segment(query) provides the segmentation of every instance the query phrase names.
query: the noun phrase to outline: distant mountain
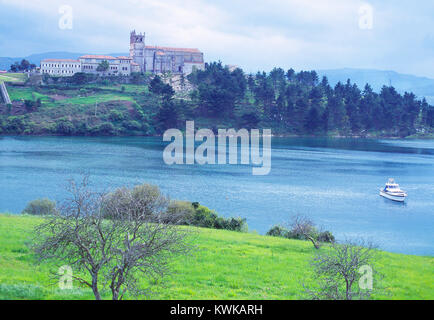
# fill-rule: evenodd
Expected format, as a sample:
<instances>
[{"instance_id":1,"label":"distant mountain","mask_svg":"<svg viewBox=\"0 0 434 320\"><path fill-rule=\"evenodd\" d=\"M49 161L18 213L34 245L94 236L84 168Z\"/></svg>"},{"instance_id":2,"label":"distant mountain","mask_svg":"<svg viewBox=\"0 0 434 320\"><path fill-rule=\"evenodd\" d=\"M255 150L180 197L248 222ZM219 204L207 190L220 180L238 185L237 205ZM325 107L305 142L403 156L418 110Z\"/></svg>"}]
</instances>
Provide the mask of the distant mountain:
<instances>
[{"instance_id":1,"label":"distant mountain","mask_svg":"<svg viewBox=\"0 0 434 320\"><path fill-rule=\"evenodd\" d=\"M0 57L0 70L9 70L10 65L17 61L22 61L20 60L25 59L32 63L40 65L41 60L46 59L52 59L56 58L63 59L76 59L81 56L90 53L82 53L60 52L48 52L46 53L34 54L24 57L17 57L13 58L7 57ZM117 56L128 56L130 53L110 53L104 55Z\"/></svg>"},{"instance_id":2,"label":"distant mountain","mask_svg":"<svg viewBox=\"0 0 434 320\"><path fill-rule=\"evenodd\" d=\"M328 78L330 85L334 86L339 82L346 83L347 79L351 79L351 83L356 83L362 90L367 82L370 84L374 91L379 92L383 85L392 85L401 93L408 92L412 92L421 98L425 97L430 104L434 105L434 79L424 77L420 77L412 75L401 74L393 71L388 71L365 69L357 69L346 68L342 69L322 70L317 71L321 79L324 74Z\"/></svg>"}]
</instances>

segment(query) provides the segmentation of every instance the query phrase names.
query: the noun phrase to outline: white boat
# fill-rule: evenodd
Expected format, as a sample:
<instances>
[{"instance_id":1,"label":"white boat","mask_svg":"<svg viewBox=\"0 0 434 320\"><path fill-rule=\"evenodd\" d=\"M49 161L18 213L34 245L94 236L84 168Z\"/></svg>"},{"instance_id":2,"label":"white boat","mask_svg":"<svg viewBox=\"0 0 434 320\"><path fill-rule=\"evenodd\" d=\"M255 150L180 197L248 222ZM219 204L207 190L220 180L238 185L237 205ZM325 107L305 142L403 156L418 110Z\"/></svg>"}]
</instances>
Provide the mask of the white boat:
<instances>
[{"instance_id":1,"label":"white boat","mask_svg":"<svg viewBox=\"0 0 434 320\"><path fill-rule=\"evenodd\" d=\"M400 189L399 185L393 180L395 179L389 179L389 180L384 188L380 190L380 196L382 196L393 201L404 202L407 196L406 192Z\"/></svg>"}]
</instances>

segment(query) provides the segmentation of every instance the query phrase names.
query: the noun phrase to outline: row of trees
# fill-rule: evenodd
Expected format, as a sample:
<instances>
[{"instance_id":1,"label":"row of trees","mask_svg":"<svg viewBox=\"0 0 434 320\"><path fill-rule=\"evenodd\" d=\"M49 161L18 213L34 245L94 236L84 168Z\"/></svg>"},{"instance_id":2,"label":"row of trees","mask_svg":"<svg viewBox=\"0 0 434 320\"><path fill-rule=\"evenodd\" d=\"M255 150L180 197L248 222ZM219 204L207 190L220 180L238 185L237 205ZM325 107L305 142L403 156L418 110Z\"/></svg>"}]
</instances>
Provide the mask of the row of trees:
<instances>
[{"instance_id":1,"label":"row of trees","mask_svg":"<svg viewBox=\"0 0 434 320\"><path fill-rule=\"evenodd\" d=\"M335 87L331 86L325 76L320 80L315 71L303 71L296 73L292 68L285 72L282 68L275 68L269 73L264 72L246 76L240 68L231 72L220 63L215 62L207 65L205 70L200 70L188 76L188 80L195 85L196 89L191 95L196 106L195 115L218 118L227 117L238 117L240 125L256 127L260 123L286 133L303 134L326 134L331 132L347 135L361 135L372 132L381 132L394 135L407 136L422 130L434 127L434 109L424 99L420 100L412 93L399 94L393 86L384 86L378 94L367 83L363 90L349 80L345 83L338 82Z\"/></svg>"}]
</instances>

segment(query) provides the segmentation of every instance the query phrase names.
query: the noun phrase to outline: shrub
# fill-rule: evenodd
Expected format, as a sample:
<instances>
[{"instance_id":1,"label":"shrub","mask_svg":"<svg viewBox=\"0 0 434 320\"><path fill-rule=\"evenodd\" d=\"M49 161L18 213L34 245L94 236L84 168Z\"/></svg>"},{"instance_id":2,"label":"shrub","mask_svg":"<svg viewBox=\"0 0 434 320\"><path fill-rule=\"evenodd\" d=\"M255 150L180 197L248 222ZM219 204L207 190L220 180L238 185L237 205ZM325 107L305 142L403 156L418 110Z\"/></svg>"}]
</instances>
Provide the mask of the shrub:
<instances>
[{"instance_id":1,"label":"shrub","mask_svg":"<svg viewBox=\"0 0 434 320\"><path fill-rule=\"evenodd\" d=\"M23 116L11 116L7 118L6 129L8 132L15 133L20 133L25 130L25 120Z\"/></svg>"},{"instance_id":2,"label":"shrub","mask_svg":"<svg viewBox=\"0 0 434 320\"><path fill-rule=\"evenodd\" d=\"M167 212L168 215L177 219L179 224L187 225L191 225L192 223L195 212L195 208L193 207L192 203L187 201L182 201L175 200L171 201L168 207Z\"/></svg>"},{"instance_id":3,"label":"shrub","mask_svg":"<svg viewBox=\"0 0 434 320\"><path fill-rule=\"evenodd\" d=\"M288 238L288 234L289 232L286 228L279 226L273 226L266 234L266 235L276 237L281 237Z\"/></svg>"},{"instance_id":4,"label":"shrub","mask_svg":"<svg viewBox=\"0 0 434 320\"><path fill-rule=\"evenodd\" d=\"M35 122L31 121L29 121L26 125L26 129L22 132L25 134L29 135L33 134L37 130L37 126Z\"/></svg>"},{"instance_id":5,"label":"shrub","mask_svg":"<svg viewBox=\"0 0 434 320\"><path fill-rule=\"evenodd\" d=\"M122 112L114 109L110 111L109 117L110 121L111 121L115 122L124 120L125 116Z\"/></svg>"},{"instance_id":6,"label":"shrub","mask_svg":"<svg viewBox=\"0 0 434 320\"><path fill-rule=\"evenodd\" d=\"M190 224L195 226L207 228L215 228L215 221L217 218L217 214L209 209L205 207L200 205L195 211L193 218Z\"/></svg>"},{"instance_id":7,"label":"shrub","mask_svg":"<svg viewBox=\"0 0 434 320\"><path fill-rule=\"evenodd\" d=\"M156 134L155 128L147 123L143 123L142 128L142 132L147 135L152 136Z\"/></svg>"},{"instance_id":8,"label":"shrub","mask_svg":"<svg viewBox=\"0 0 434 320\"><path fill-rule=\"evenodd\" d=\"M159 211L149 207L150 202L152 204L158 203L158 208L160 211L159 219L163 219L164 223L170 223L180 225L187 225L207 228L222 229L241 232L246 231L247 227L246 220L241 218L228 218L220 217L217 213L202 205L196 202L180 201L175 200L171 201L162 195L160 189L156 186L145 184L130 188L120 188L106 196L103 202L102 209L105 217L110 219L114 218L120 214L143 215L147 216L147 212L152 212ZM152 221L154 217L149 214L149 220ZM116 208L116 212L112 211L112 208ZM153 200L158 199L158 201Z\"/></svg>"},{"instance_id":9,"label":"shrub","mask_svg":"<svg viewBox=\"0 0 434 320\"><path fill-rule=\"evenodd\" d=\"M131 73L130 78L131 83L136 84L144 84L146 80L146 79L141 73L133 72L135 73Z\"/></svg>"},{"instance_id":10,"label":"shrub","mask_svg":"<svg viewBox=\"0 0 434 320\"><path fill-rule=\"evenodd\" d=\"M265 234L269 236L280 237L289 239L302 240L308 240L306 236L297 230L293 229L288 229L281 226L277 225L272 227L272 228ZM327 243L331 243L335 242L335 238L333 234L329 231L319 231L314 227L312 227L312 231L310 232L315 240L320 242Z\"/></svg>"},{"instance_id":11,"label":"shrub","mask_svg":"<svg viewBox=\"0 0 434 320\"><path fill-rule=\"evenodd\" d=\"M135 120L131 120L129 121L124 121L123 120L122 125L125 129L134 131L138 131L142 129L141 123Z\"/></svg>"},{"instance_id":12,"label":"shrub","mask_svg":"<svg viewBox=\"0 0 434 320\"><path fill-rule=\"evenodd\" d=\"M112 123L108 122L103 122L101 124L91 128L91 133L95 135L111 135L116 133L116 129L114 125Z\"/></svg>"},{"instance_id":13,"label":"shrub","mask_svg":"<svg viewBox=\"0 0 434 320\"><path fill-rule=\"evenodd\" d=\"M318 235L318 241L323 242L329 243L333 243L335 242L335 238L333 234L329 231L323 231L325 232L320 232Z\"/></svg>"},{"instance_id":14,"label":"shrub","mask_svg":"<svg viewBox=\"0 0 434 320\"><path fill-rule=\"evenodd\" d=\"M125 187L116 189L114 192L108 194L104 199L102 205L102 210L105 217L110 218L115 218L121 215L131 215L132 217L143 216L152 222L154 215L160 215L167 210L168 199L162 195L160 190L157 186L146 184L142 184L129 189Z\"/></svg>"},{"instance_id":15,"label":"shrub","mask_svg":"<svg viewBox=\"0 0 434 320\"><path fill-rule=\"evenodd\" d=\"M40 131L40 133L56 133L57 131L57 125L54 123L50 123L42 122L39 129Z\"/></svg>"},{"instance_id":16,"label":"shrub","mask_svg":"<svg viewBox=\"0 0 434 320\"><path fill-rule=\"evenodd\" d=\"M246 220L245 218L236 217L232 217L228 219L222 219L225 221L224 225L224 229L228 230L241 232L242 231L246 231L247 227Z\"/></svg>"},{"instance_id":17,"label":"shrub","mask_svg":"<svg viewBox=\"0 0 434 320\"><path fill-rule=\"evenodd\" d=\"M93 75L84 73L82 72L77 72L79 73L75 73L72 77L67 77L67 82L69 82L73 84L79 85L83 84L88 83L93 79Z\"/></svg>"},{"instance_id":18,"label":"shrub","mask_svg":"<svg viewBox=\"0 0 434 320\"><path fill-rule=\"evenodd\" d=\"M189 204L194 208L194 213L191 219L188 224L190 225L207 228L222 229L241 232L247 229L246 219L238 218L233 217L229 218L220 217L216 212L196 202Z\"/></svg>"},{"instance_id":19,"label":"shrub","mask_svg":"<svg viewBox=\"0 0 434 320\"><path fill-rule=\"evenodd\" d=\"M80 120L75 123L75 134L80 135L85 135L89 132L89 128L86 122Z\"/></svg>"},{"instance_id":20,"label":"shrub","mask_svg":"<svg viewBox=\"0 0 434 320\"><path fill-rule=\"evenodd\" d=\"M37 199L32 201L28 203L26 207L22 212L23 214L38 215L51 215L57 213L56 204L54 201L45 198L43 199Z\"/></svg>"},{"instance_id":21,"label":"shrub","mask_svg":"<svg viewBox=\"0 0 434 320\"><path fill-rule=\"evenodd\" d=\"M74 134L75 130L75 127L73 123L65 118L60 118L56 123L56 133L64 135L69 135Z\"/></svg>"}]
</instances>

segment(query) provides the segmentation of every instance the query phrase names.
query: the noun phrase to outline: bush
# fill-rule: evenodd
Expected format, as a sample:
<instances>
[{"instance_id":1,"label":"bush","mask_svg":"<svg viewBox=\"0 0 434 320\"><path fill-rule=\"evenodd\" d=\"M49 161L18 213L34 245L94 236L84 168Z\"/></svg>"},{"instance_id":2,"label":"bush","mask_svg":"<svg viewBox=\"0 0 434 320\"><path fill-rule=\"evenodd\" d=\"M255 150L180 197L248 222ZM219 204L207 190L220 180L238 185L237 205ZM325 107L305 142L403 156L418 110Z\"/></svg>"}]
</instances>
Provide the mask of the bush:
<instances>
[{"instance_id":1,"label":"bush","mask_svg":"<svg viewBox=\"0 0 434 320\"><path fill-rule=\"evenodd\" d=\"M22 212L22 214L39 215L52 215L56 213L57 211L56 207L56 203L53 201L45 198L43 199L37 199L32 201L28 203L26 207Z\"/></svg>"},{"instance_id":2,"label":"bush","mask_svg":"<svg viewBox=\"0 0 434 320\"><path fill-rule=\"evenodd\" d=\"M80 85L88 83L92 81L94 77L92 74L88 74L81 72L77 72L79 73L75 73L72 77L66 77L66 81L73 84Z\"/></svg>"},{"instance_id":3,"label":"bush","mask_svg":"<svg viewBox=\"0 0 434 320\"><path fill-rule=\"evenodd\" d=\"M85 135L89 132L89 128L86 122L80 120L76 122L75 127L75 134L78 135Z\"/></svg>"},{"instance_id":4,"label":"bush","mask_svg":"<svg viewBox=\"0 0 434 320\"><path fill-rule=\"evenodd\" d=\"M111 219L120 214L130 214L134 215L138 214L145 215L149 212L149 221L153 221L155 217L150 214L152 212L160 212L158 218L168 223L201 227L205 228L222 229L241 232L246 231L247 227L246 220L241 218L229 218L219 217L217 213L204 206L196 202L192 203L187 201L178 201L176 200L170 201L162 195L160 189L156 186L145 184L130 188L120 188L109 194L103 202L102 209L106 218ZM158 208L149 208L150 204L157 204ZM112 211L112 208L116 208L116 212Z\"/></svg>"},{"instance_id":5,"label":"bush","mask_svg":"<svg viewBox=\"0 0 434 320\"><path fill-rule=\"evenodd\" d=\"M103 213L106 218L115 218L120 215L142 216L148 220L151 221L158 215L165 213L167 209L168 199L162 195L160 190L157 186L146 184L142 184L129 189L125 187L116 189L115 191L107 195L103 201L102 208Z\"/></svg>"},{"instance_id":6,"label":"bush","mask_svg":"<svg viewBox=\"0 0 434 320\"><path fill-rule=\"evenodd\" d=\"M71 135L75 133L75 127L73 123L67 119L65 118L60 118L56 123L56 133L64 135Z\"/></svg>"},{"instance_id":7,"label":"bush","mask_svg":"<svg viewBox=\"0 0 434 320\"><path fill-rule=\"evenodd\" d=\"M190 223L192 225L200 227L209 228L215 228L215 221L217 218L217 214L209 209L203 206L199 205L199 206L195 211L194 215Z\"/></svg>"},{"instance_id":8,"label":"bush","mask_svg":"<svg viewBox=\"0 0 434 320\"><path fill-rule=\"evenodd\" d=\"M323 231L325 232L320 232L318 235L318 241L323 242L329 243L333 243L335 242L335 238L333 234L329 231Z\"/></svg>"},{"instance_id":9,"label":"bush","mask_svg":"<svg viewBox=\"0 0 434 320\"><path fill-rule=\"evenodd\" d=\"M20 133L24 131L25 129L25 120L23 116L11 116L7 118L6 128L6 132L7 131L11 133Z\"/></svg>"},{"instance_id":10,"label":"bush","mask_svg":"<svg viewBox=\"0 0 434 320\"><path fill-rule=\"evenodd\" d=\"M122 124L123 127L128 130L135 131L140 131L142 129L142 125L138 121L134 120L129 120L131 121L123 121Z\"/></svg>"},{"instance_id":11,"label":"bush","mask_svg":"<svg viewBox=\"0 0 434 320\"><path fill-rule=\"evenodd\" d=\"M190 202L186 201L182 201L174 200L172 201L171 201L168 207L167 212L168 215L177 219L179 224L186 225L191 225L192 223L195 212L195 209Z\"/></svg>"},{"instance_id":12,"label":"bush","mask_svg":"<svg viewBox=\"0 0 434 320\"><path fill-rule=\"evenodd\" d=\"M110 121L115 122L121 121L124 120L125 116L122 112L114 109L110 111L109 117Z\"/></svg>"},{"instance_id":13,"label":"bush","mask_svg":"<svg viewBox=\"0 0 434 320\"><path fill-rule=\"evenodd\" d=\"M288 238L288 234L289 232L286 228L279 226L273 226L266 234L267 236L280 237Z\"/></svg>"},{"instance_id":14,"label":"bush","mask_svg":"<svg viewBox=\"0 0 434 320\"><path fill-rule=\"evenodd\" d=\"M116 133L116 129L114 125L112 123L108 122L103 122L101 124L91 128L91 133L95 135L112 135Z\"/></svg>"},{"instance_id":15,"label":"bush","mask_svg":"<svg viewBox=\"0 0 434 320\"><path fill-rule=\"evenodd\" d=\"M293 229L288 229L284 227L276 225L272 227L265 235L276 237L280 237L289 239L302 240L308 240L305 235L302 234ZM335 242L335 238L333 234L329 231L318 231L314 226L311 233L314 239L320 242L327 243L331 243Z\"/></svg>"},{"instance_id":16,"label":"bush","mask_svg":"<svg viewBox=\"0 0 434 320\"><path fill-rule=\"evenodd\" d=\"M194 209L194 213L191 220L186 224L190 225L207 228L222 229L241 232L247 229L246 219L230 217L232 218L219 217L217 213L204 206L203 206L196 202L193 203L190 203L190 206Z\"/></svg>"}]
</instances>

